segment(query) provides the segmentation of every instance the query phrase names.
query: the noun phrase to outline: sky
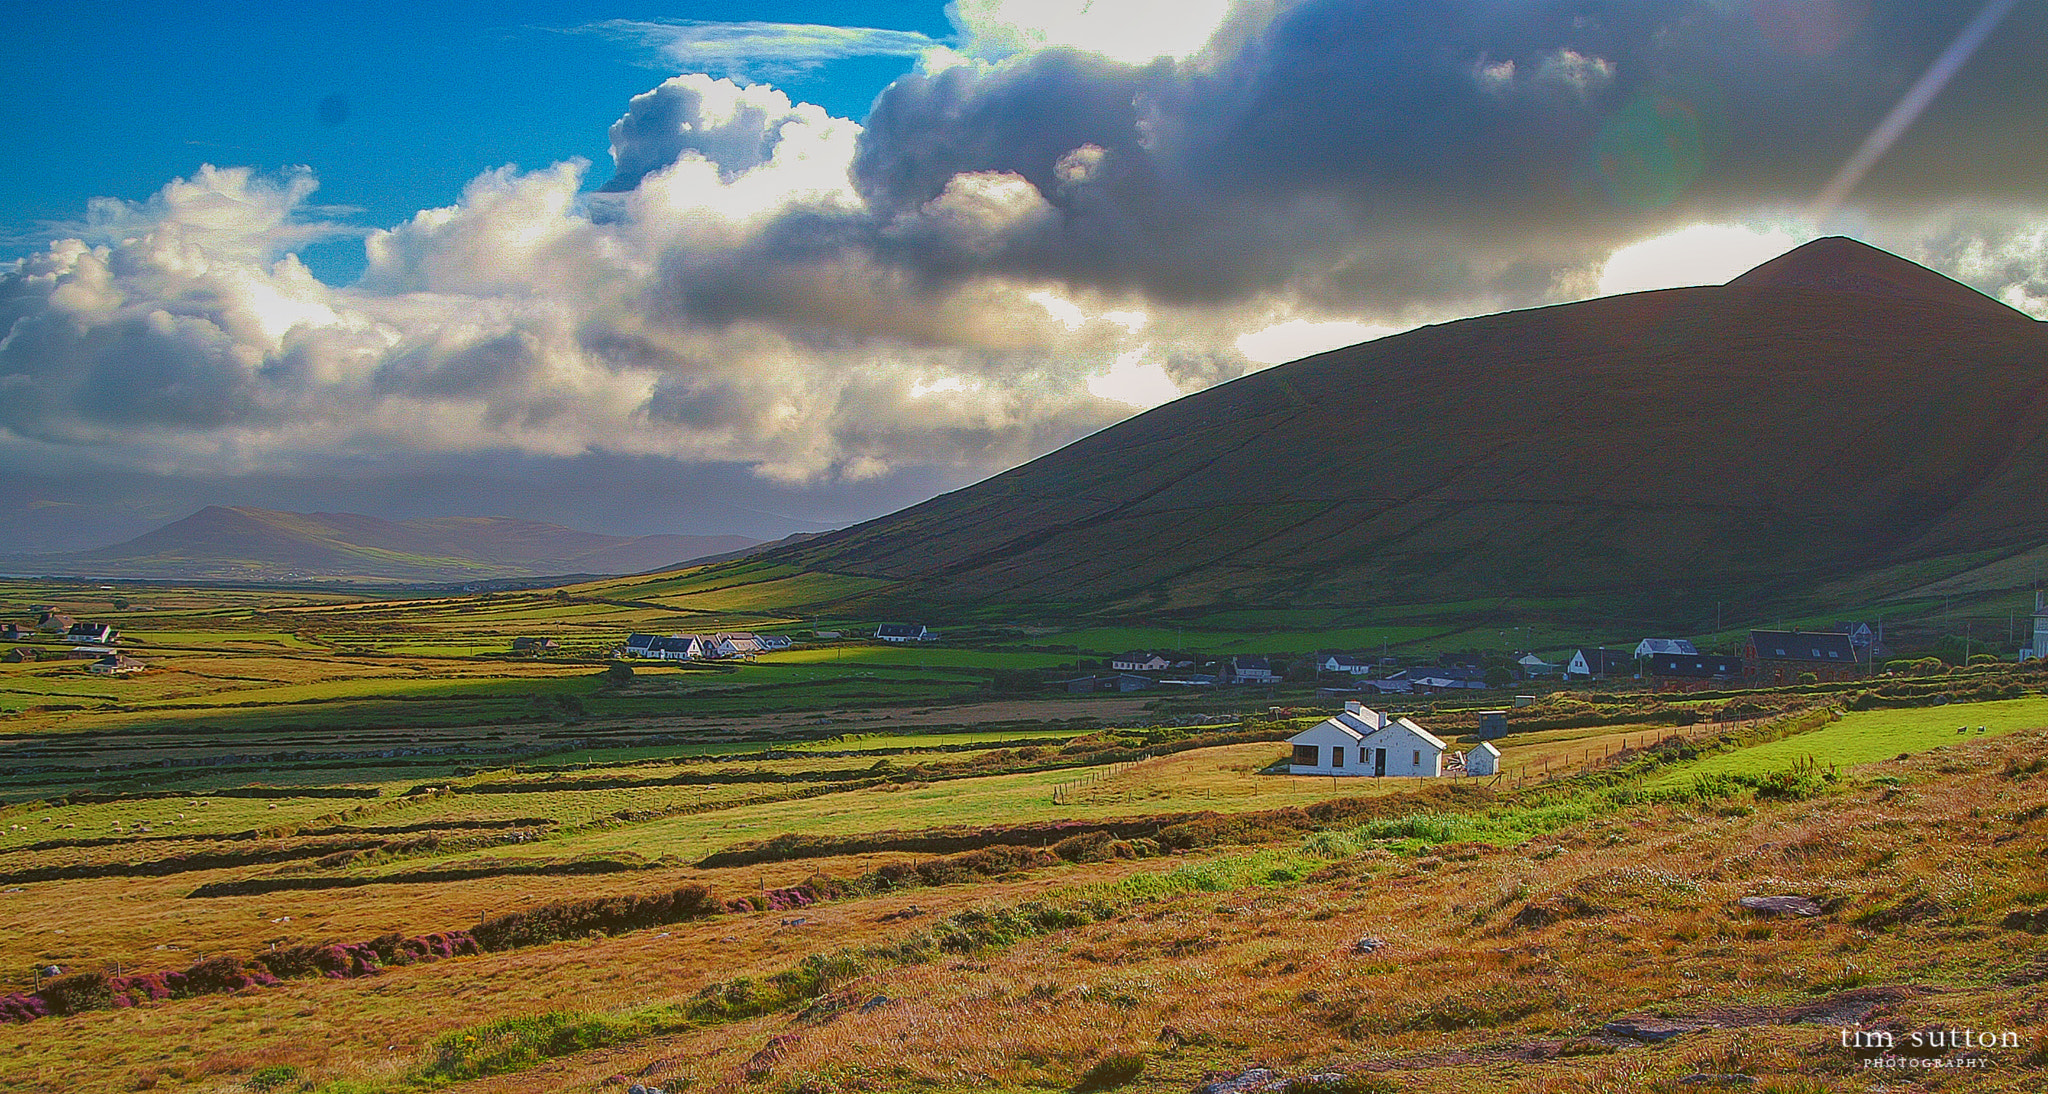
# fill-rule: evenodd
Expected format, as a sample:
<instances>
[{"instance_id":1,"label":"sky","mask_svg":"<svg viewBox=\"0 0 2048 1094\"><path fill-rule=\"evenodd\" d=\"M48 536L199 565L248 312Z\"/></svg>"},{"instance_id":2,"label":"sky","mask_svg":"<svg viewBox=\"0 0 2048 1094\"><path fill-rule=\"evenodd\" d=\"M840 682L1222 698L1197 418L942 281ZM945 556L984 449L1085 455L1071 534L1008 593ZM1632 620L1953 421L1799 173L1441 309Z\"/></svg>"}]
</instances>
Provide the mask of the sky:
<instances>
[{"instance_id":1,"label":"sky","mask_svg":"<svg viewBox=\"0 0 2048 1094\"><path fill-rule=\"evenodd\" d=\"M780 535L863 520L999 472L1155 405L1306 354L1466 315L1727 278L1821 234L1849 234L1930 265L2040 318L2048 311L2048 3L1872 0L1178 0L957 0L953 4L309 3L283 9L11 5L0 75L0 509L16 551L104 545L215 503L412 516L507 514L603 531Z\"/></svg>"}]
</instances>

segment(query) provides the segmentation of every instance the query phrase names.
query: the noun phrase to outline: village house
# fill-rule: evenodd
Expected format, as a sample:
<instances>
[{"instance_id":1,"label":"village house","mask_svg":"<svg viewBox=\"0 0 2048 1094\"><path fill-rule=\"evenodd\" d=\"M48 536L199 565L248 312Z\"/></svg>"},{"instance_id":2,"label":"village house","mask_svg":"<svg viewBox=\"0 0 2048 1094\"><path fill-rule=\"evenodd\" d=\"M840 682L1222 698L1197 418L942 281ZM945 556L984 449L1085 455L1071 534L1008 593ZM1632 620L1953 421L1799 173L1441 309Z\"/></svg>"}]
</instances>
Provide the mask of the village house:
<instances>
[{"instance_id":1,"label":"village house","mask_svg":"<svg viewBox=\"0 0 2048 1094\"><path fill-rule=\"evenodd\" d=\"M1547 662L1533 653L1527 653L1514 662L1523 677L1532 679L1551 676L1559 670L1559 665Z\"/></svg>"},{"instance_id":2,"label":"village house","mask_svg":"<svg viewBox=\"0 0 2048 1094\"><path fill-rule=\"evenodd\" d=\"M1278 682L1279 678L1272 668L1269 660L1263 656L1246 656L1230 658L1225 676L1232 683L1248 685L1272 684Z\"/></svg>"},{"instance_id":3,"label":"village house","mask_svg":"<svg viewBox=\"0 0 2048 1094\"><path fill-rule=\"evenodd\" d=\"M1746 670L1752 684L1765 687L1798 684L1803 674L1812 674L1817 682L1826 683L1854 680L1862 674L1857 652L1846 633L1753 630L1745 652Z\"/></svg>"},{"instance_id":4,"label":"village house","mask_svg":"<svg viewBox=\"0 0 2048 1094\"><path fill-rule=\"evenodd\" d=\"M68 632L77 622L72 616L52 610L39 613L36 629L41 633L62 635Z\"/></svg>"},{"instance_id":5,"label":"village house","mask_svg":"<svg viewBox=\"0 0 2048 1094\"><path fill-rule=\"evenodd\" d=\"M40 655L39 651L32 647L15 647L10 649L4 654L0 654L0 663L21 663L38 661Z\"/></svg>"},{"instance_id":6,"label":"village house","mask_svg":"<svg viewBox=\"0 0 2048 1094\"><path fill-rule=\"evenodd\" d=\"M1634 656L1627 651L1598 648L1577 649L1565 665L1565 679L1602 680L1612 676L1630 676L1635 668Z\"/></svg>"},{"instance_id":7,"label":"village house","mask_svg":"<svg viewBox=\"0 0 2048 1094\"><path fill-rule=\"evenodd\" d=\"M1730 686L1743 675L1745 661L1741 657L1706 655L1657 654L1650 658L1649 673L1655 692L1681 692L1722 689Z\"/></svg>"},{"instance_id":8,"label":"village house","mask_svg":"<svg viewBox=\"0 0 2048 1094\"><path fill-rule=\"evenodd\" d=\"M1638 643L1633 655L1639 659L1651 657L1659 654L1696 655L1698 651L1689 640L1681 639L1647 638Z\"/></svg>"},{"instance_id":9,"label":"village house","mask_svg":"<svg viewBox=\"0 0 2048 1094\"><path fill-rule=\"evenodd\" d=\"M1378 666L1370 659L1359 655L1340 653L1332 653L1323 656L1318 663L1319 671L1331 673L1343 673L1357 676L1370 674Z\"/></svg>"},{"instance_id":10,"label":"village house","mask_svg":"<svg viewBox=\"0 0 2048 1094\"><path fill-rule=\"evenodd\" d=\"M625 646L625 654L633 657L660 660L694 660L708 656L698 636L680 635L658 636L646 634L629 634Z\"/></svg>"},{"instance_id":11,"label":"village house","mask_svg":"<svg viewBox=\"0 0 2048 1094\"><path fill-rule=\"evenodd\" d=\"M1298 775L1439 777L1442 773L1447 744L1407 718L1392 719L1355 701L1347 701L1343 711L1292 737L1289 773Z\"/></svg>"},{"instance_id":12,"label":"village house","mask_svg":"<svg viewBox=\"0 0 2048 1094\"><path fill-rule=\"evenodd\" d=\"M755 637L764 651L774 651L790 649L793 645L793 639L786 635L774 635L762 634Z\"/></svg>"},{"instance_id":13,"label":"village house","mask_svg":"<svg viewBox=\"0 0 2048 1094\"><path fill-rule=\"evenodd\" d=\"M146 666L141 662L122 654L116 653L99 658L86 666L88 672L101 675L127 675L142 672Z\"/></svg>"},{"instance_id":14,"label":"village house","mask_svg":"<svg viewBox=\"0 0 2048 1094\"><path fill-rule=\"evenodd\" d=\"M1160 654L1151 652L1131 652L1111 658L1110 667L1120 672L1136 672L1163 671L1172 667L1172 661Z\"/></svg>"},{"instance_id":15,"label":"village house","mask_svg":"<svg viewBox=\"0 0 2048 1094\"><path fill-rule=\"evenodd\" d=\"M938 640L938 633L920 624L904 624L886 623L878 626L873 637L882 641L894 643L902 643L932 641Z\"/></svg>"},{"instance_id":16,"label":"village house","mask_svg":"<svg viewBox=\"0 0 2048 1094\"><path fill-rule=\"evenodd\" d=\"M1427 694L1438 694L1462 690L1482 690L1486 687L1483 670L1473 666L1453 664L1411 669L1406 671L1405 676L1411 691Z\"/></svg>"},{"instance_id":17,"label":"village house","mask_svg":"<svg viewBox=\"0 0 2048 1094\"><path fill-rule=\"evenodd\" d=\"M538 655L556 650L559 646L554 638L515 637L510 650L516 655Z\"/></svg>"}]
</instances>

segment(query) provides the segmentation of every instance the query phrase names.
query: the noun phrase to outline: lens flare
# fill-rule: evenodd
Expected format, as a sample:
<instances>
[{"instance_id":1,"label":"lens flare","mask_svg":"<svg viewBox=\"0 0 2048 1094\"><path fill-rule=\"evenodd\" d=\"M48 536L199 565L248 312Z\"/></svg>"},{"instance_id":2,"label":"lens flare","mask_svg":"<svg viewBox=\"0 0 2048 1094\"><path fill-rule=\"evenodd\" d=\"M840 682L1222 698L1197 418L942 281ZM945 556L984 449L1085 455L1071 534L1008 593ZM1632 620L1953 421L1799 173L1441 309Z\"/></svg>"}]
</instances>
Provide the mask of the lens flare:
<instances>
[{"instance_id":1,"label":"lens flare","mask_svg":"<svg viewBox=\"0 0 2048 1094\"><path fill-rule=\"evenodd\" d=\"M1818 196L1810 209L1809 218L1817 223L1827 220L1873 167L1913 123L2017 4L2017 0L1990 0L1873 131Z\"/></svg>"}]
</instances>

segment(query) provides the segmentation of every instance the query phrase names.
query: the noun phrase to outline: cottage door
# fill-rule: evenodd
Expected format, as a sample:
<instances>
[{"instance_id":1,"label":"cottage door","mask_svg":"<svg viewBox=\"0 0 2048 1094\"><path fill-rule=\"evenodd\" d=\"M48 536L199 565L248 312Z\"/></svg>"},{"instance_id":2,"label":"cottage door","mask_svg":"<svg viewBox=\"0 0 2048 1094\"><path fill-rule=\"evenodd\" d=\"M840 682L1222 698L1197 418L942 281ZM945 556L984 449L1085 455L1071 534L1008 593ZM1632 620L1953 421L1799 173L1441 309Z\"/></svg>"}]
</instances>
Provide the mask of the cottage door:
<instances>
[{"instance_id":1,"label":"cottage door","mask_svg":"<svg viewBox=\"0 0 2048 1094\"><path fill-rule=\"evenodd\" d=\"M1374 776L1385 776L1387 765L1387 749L1377 747L1374 751Z\"/></svg>"}]
</instances>

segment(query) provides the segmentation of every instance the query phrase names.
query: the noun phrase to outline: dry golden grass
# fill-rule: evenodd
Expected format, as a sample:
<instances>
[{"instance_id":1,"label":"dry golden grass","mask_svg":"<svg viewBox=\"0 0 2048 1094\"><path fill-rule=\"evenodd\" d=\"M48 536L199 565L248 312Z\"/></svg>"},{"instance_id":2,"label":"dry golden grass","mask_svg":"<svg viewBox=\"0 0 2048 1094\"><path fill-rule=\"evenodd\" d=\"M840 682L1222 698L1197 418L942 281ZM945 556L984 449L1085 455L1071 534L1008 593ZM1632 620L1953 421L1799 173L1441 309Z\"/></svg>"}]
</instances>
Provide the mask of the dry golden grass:
<instances>
[{"instance_id":1,"label":"dry golden grass","mask_svg":"<svg viewBox=\"0 0 2048 1094\"><path fill-rule=\"evenodd\" d=\"M1697 1072L1754 1074L1778 1092L1871 1090L1874 1081L1825 1022L1701 1030L1652 1048L1601 1038L1602 1025L1626 1014L1693 1016L1727 1008L1808 1005L1863 986L1919 985L1855 1020L1867 1026L2009 1029L2037 1039L2048 1024L2048 948L2038 936L2000 926L2007 912L2048 903L2048 773L2027 769L2048 747L2038 730L1872 767L1834 794L1783 803L1728 799L1600 809L1591 819L1510 847L1443 843L1411 856L1370 848L1293 882L1135 902L1102 920L989 949L869 972L834 988L855 1006L810 1018L786 1011L628 1042L460 1086L475 1091L614 1090L613 1076L699 1091L1066 1090L1109 1053L1142 1053L1145 1069L1122 1090L1184 1092L1212 1073L1263 1064L1293 1073L1338 1069L1378 1074L1402 1091L1693 1091L1677 1080ZM1012 906L1081 884L1167 869L1182 858L1049 869L1021 879L926 889L405 968L365 981L319 981L0 1028L0 1088L218 1090L267 1065L290 1064L315 1080L396 1084L436 1037L498 1016L679 1001L719 979L772 976L805 956L899 939L957 910ZM97 944L137 950L148 926L247 948L294 902L294 928L336 939L465 925L478 911L705 877L723 893L792 880L816 866L844 875L899 856L879 855L775 868L504 881L208 901L180 900L190 881L77 883L66 900L31 892L0 897L6 929L70 922ZM2020 1053L1999 1053L1985 1072L1917 1078L1918 1089L2035 1091L2048 1075ZM1740 895L1809 895L1834 909L1817 919L1759 919L1732 906ZM1387 943L1370 954L1353 949L1363 935Z\"/></svg>"}]
</instances>

